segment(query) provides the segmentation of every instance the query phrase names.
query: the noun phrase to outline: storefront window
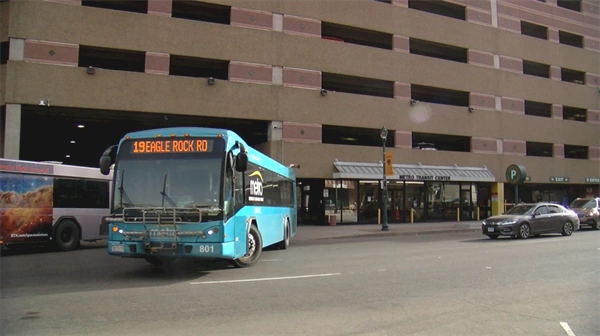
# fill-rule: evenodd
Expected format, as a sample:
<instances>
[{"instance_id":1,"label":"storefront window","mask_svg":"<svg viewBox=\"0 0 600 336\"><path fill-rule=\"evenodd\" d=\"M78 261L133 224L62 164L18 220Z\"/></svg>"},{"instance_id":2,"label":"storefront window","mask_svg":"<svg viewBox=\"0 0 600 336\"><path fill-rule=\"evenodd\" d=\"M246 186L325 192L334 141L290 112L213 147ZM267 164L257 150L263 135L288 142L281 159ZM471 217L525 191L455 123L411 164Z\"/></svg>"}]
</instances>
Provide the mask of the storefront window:
<instances>
[{"instance_id":1,"label":"storefront window","mask_svg":"<svg viewBox=\"0 0 600 336\"><path fill-rule=\"evenodd\" d=\"M336 217L336 223L357 223L357 194L356 181L342 180L326 180L323 195L326 216L330 216L332 215Z\"/></svg>"}]
</instances>

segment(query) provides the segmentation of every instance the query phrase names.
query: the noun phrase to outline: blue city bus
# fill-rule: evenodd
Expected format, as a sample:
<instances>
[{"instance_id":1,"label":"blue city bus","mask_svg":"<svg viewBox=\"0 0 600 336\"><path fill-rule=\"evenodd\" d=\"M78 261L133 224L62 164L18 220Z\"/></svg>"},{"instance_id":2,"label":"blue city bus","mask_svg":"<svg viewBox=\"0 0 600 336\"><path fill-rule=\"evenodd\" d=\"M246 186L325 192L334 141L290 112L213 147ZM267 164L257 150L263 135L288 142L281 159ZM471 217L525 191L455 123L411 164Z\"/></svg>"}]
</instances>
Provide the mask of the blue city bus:
<instances>
[{"instance_id":1,"label":"blue city bus","mask_svg":"<svg viewBox=\"0 0 600 336\"><path fill-rule=\"evenodd\" d=\"M231 130L194 127L176 127L140 131L127 134L118 144L108 148L100 159L100 169L103 174L113 173L113 195L110 216L102 223L108 231L108 253L113 256L143 258L157 267L177 258L225 259L237 267L250 267L258 261L263 248L274 245L285 250L296 233L297 223L295 174L292 170L247 145L243 139Z\"/></svg>"}]
</instances>

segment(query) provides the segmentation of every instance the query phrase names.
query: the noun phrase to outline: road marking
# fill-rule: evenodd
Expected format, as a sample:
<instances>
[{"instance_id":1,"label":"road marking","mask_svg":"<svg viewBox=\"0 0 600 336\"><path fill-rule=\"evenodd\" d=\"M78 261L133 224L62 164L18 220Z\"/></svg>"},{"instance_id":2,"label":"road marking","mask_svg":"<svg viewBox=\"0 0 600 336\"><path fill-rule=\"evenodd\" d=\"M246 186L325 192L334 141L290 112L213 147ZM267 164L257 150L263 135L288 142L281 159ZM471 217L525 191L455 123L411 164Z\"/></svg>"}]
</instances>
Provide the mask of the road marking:
<instances>
[{"instance_id":1,"label":"road marking","mask_svg":"<svg viewBox=\"0 0 600 336\"><path fill-rule=\"evenodd\" d=\"M569 323L564 322L560 322L560 323L562 327L566 332L568 336L576 336L574 332L572 330L568 324Z\"/></svg>"},{"instance_id":2,"label":"road marking","mask_svg":"<svg viewBox=\"0 0 600 336\"><path fill-rule=\"evenodd\" d=\"M327 274L318 274L310 275L294 276L284 277L262 278L249 279L231 280L216 281L196 282L190 282L190 284L212 284L231 283L248 282L267 281L278 280L299 279L304 278L321 277L334 276L341 275L341 273L329 273Z\"/></svg>"},{"instance_id":3,"label":"road marking","mask_svg":"<svg viewBox=\"0 0 600 336\"><path fill-rule=\"evenodd\" d=\"M383 272L386 270L384 269L379 269L378 272Z\"/></svg>"},{"instance_id":4,"label":"road marking","mask_svg":"<svg viewBox=\"0 0 600 336\"><path fill-rule=\"evenodd\" d=\"M263 260L258 260L264 262L266 261L267 262L275 261L279 261L283 259L265 259Z\"/></svg>"},{"instance_id":5,"label":"road marking","mask_svg":"<svg viewBox=\"0 0 600 336\"><path fill-rule=\"evenodd\" d=\"M491 269L493 267L486 267L486 269Z\"/></svg>"}]
</instances>

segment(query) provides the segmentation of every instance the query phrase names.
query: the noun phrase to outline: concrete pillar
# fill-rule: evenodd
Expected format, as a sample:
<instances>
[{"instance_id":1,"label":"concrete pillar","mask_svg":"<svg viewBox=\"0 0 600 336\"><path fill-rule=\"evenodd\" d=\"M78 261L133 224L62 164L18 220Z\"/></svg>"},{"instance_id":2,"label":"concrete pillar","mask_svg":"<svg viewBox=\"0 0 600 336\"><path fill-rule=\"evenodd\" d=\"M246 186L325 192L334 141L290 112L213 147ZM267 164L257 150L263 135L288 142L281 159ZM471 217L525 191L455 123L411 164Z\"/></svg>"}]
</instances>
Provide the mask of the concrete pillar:
<instances>
[{"instance_id":1,"label":"concrete pillar","mask_svg":"<svg viewBox=\"0 0 600 336\"><path fill-rule=\"evenodd\" d=\"M491 199L492 211L492 216L501 215L504 211L504 183L500 182L492 183L492 195Z\"/></svg>"},{"instance_id":2,"label":"concrete pillar","mask_svg":"<svg viewBox=\"0 0 600 336\"><path fill-rule=\"evenodd\" d=\"M5 118L2 127L3 134L2 138L3 158L12 159L19 159L20 145L21 117L21 104L7 104Z\"/></svg>"},{"instance_id":3,"label":"concrete pillar","mask_svg":"<svg viewBox=\"0 0 600 336\"><path fill-rule=\"evenodd\" d=\"M283 121L270 121L268 128L268 139L270 150L269 155L274 159L284 164L284 147L285 145L283 139Z\"/></svg>"}]
</instances>

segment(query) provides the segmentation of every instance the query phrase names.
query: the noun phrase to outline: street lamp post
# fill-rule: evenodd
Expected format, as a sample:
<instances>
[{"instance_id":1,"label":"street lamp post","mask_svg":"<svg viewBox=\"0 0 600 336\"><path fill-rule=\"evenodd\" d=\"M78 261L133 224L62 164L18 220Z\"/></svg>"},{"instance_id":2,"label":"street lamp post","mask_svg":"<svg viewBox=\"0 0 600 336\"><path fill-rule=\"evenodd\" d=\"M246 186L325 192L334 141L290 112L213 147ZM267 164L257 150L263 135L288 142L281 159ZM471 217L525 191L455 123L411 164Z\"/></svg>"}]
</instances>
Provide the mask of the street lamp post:
<instances>
[{"instance_id":1,"label":"street lamp post","mask_svg":"<svg viewBox=\"0 0 600 336\"><path fill-rule=\"evenodd\" d=\"M382 193L382 231L389 231L388 225L387 212L387 180L385 168L386 156L385 158L386 150L386 143L387 139L388 131L385 127L381 127L380 136L382 140L383 155L382 166L383 170Z\"/></svg>"}]
</instances>

